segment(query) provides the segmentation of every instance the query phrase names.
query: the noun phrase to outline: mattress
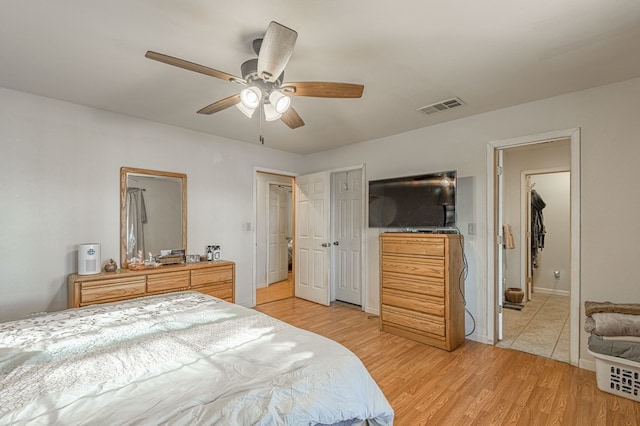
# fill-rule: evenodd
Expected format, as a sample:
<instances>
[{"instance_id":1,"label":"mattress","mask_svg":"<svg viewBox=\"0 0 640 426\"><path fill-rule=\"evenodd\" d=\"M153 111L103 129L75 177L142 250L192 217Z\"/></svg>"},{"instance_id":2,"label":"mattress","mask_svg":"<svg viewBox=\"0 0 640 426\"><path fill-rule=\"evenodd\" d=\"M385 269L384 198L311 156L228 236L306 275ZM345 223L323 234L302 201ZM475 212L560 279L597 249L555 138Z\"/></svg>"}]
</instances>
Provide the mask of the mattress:
<instances>
[{"instance_id":1,"label":"mattress","mask_svg":"<svg viewBox=\"0 0 640 426\"><path fill-rule=\"evenodd\" d=\"M352 424L388 425L393 423L393 410L378 386L359 359L342 345L318 335L294 327L259 312L195 292L182 292L63 311L0 324L0 424L181 424L278 425Z\"/></svg>"}]
</instances>

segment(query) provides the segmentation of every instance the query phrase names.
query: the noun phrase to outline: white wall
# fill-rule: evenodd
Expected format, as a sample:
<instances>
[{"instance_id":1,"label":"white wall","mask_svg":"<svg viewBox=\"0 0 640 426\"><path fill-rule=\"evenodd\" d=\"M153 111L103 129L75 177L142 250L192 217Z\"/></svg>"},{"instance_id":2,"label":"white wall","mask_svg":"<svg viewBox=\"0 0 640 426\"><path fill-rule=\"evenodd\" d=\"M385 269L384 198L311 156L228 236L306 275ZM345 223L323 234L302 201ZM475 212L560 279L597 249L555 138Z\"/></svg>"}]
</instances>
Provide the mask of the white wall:
<instances>
[{"instance_id":1,"label":"white wall","mask_svg":"<svg viewBox=\"0 0 640 426\"><path fill-rule=\"evenodd\" d=\"M542 174L532 176L531 182L536 185L535 189L547 205L542 211L546 231L544 248L538 252L538 267L533 270L534 290L559 295L569 295L570 289L570 255L571 251L570 242L570 172L564 172L560 173ZM554 271L559 271L559 277L555 277Z\"/></svg>"},{"instance_id":2,"label":"white wall","mask_svg":"<svg viewBox=\"0 0 640 426\"><path fill-rule=\"evenodd\" d=\"M609 300L615 302L640 302L635 265L640 224L636 217L640 202L633 191L637 186L637 161L640 156L640 119L640 78L432 126L414 131L303 157L142 120L21 93L0 89L0 193L3 203L0 216L0 255L3 277L0 287L0 320L16 318L33 311L60 309L66 306L66 275L76 270L76 244L87 241L101 242L103 258L119 256L119 167L126 166L182 172L188 174L188 249L201 253L205 245L214 242L222 245L223 258L237 261L238 303L249 304L252 298L254 236L244 225L253 223L254 206L253 191L255 166L302 173L366 163L367 180L430 171L456 169L463 183L459 191L459 225L465 236L465 251L470 268L465 287L467 304L477 323L472 338L483 342L493 321L487 317L486 150L488 142L570 128L581 128L581 226L581 300ZM368 292L365 308L378 306L377 230L367 230ZM581 358L586 358L586 334L581 331ZM477 235L467 235L467 222L477 223ZM616 184L601 176L614 176ZM467 315L467 330L471 331L471 321Z\"/></svg>"},{"instance_id":3,"label":"white wall","mask_svg":"<svg viewBox=\"0 0 640 426\"><path fill-rule=\"evenodd\" d=\"M100 242L103 260L119 259L119 172L123 166L187 173L188 231L188 252L204 254L205 244L222 245L222 258L236 261L237 303L251 305L253 298L254 208L255 202L253 192L256 167L297 172L301 166L301 157L264 147L211 136L161 124L4 89L0 89L0 194L2 201L0 212L0 263L3 272L0 282L0 320L16 319L32 312L64 309L67 304L66 278L68 274L77 271L77 243Z\"/></svg>"},{"instance_id":4,"label":"white wall","mask_svg":"<svg viewBox=\"0 0 640 426\"><path fill-rule=\"evenodd\" d=\"M460 211L465 220L477 222L477 236L465 235L465 248L470 267L466 285L467 307L473 314L477 323L472 339L486 341L488 328L493 327L493 318L488 318L487 311L487 283L486 185L487 143L564 129L581 128L581 218L582 230L581 253L581 318L584 300L609 300L615 302L640 302L640 294L637 290L638 278L634 266L637 255L637 241L640 236L640 222L635 219L640 207L640 198L635 197L632 189L637 187L637 160L640 156L640 121L636 118L640 107L640 78L628 81L556 97L437 125L395 136L367 142L309 156L311 170L329 169L360 162L366 163L367 180L438 170L457 169L459 176L470 179L468 187L458 193L465 210ZM369 290L368 306L377 306L379 284L377 260L378 245L374 230L368 232ZM581 359L590 358L586 352L586 333L582 331L583 319L580 326ZM615 176L616 185L611 185L611 179L602 179L602 175ZM461 222L460 229L466 234L466 222ZM471 321L467 315L467 330Z\"/></svg>"}]
</instances>

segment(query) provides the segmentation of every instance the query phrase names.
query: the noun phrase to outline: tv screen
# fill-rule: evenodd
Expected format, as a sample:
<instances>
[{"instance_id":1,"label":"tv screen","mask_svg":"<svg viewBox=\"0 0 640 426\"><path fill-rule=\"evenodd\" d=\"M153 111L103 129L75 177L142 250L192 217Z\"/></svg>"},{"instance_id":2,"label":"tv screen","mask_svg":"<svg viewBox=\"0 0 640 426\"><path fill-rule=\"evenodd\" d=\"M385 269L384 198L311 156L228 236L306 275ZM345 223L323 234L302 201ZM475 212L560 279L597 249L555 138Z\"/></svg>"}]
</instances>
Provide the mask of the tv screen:
<instances>
[{"instance_id":1,"label":"tv screen","mask_svg":"<svg viewBox=\"0 0 640 426\"><path fill-rule=\"evenodd\" d=\"M456 202L456 171L442 172L372 181L369 182L369 227L422 229L455 227L456 214L455 210Z\"/></svg>"}]
</instances>

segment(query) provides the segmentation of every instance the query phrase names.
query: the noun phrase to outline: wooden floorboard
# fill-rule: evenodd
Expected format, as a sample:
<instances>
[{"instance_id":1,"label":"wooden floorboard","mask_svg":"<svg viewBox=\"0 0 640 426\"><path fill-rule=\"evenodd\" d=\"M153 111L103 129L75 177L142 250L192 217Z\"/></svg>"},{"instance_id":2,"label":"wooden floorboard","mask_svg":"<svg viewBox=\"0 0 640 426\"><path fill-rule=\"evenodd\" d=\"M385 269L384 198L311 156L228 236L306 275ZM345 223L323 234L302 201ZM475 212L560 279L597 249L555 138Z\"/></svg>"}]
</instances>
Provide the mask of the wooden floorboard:
<instances>
[{"instance_id":1,"label":"wooden floorboard","mask_svg":"<svg viewBox=\"0 0 640 426\"><path fill-rule=\"evenodd\" d=\"M295 298L289 298L255 307L260 311L298 327L309 330L339 342L358 355L380 387L395 410L395 425L496 425L505 424L528 425L640 425L640 403L600 391L597 387L595 373L560 362L513 350L500 348L467 340L464 344L451 353L380 331L378 318L346 304L335 303L327 307Z\"/></svg>"},{"instance_id":2,"label":"wooden floorboard","mask_svg":"<svg viewBox=\"0 0 640 426\"><path fill-rule=\"evenodd\" d=\"M256 304L258 305L292 297L294 294L294 285L291 271L289 271L287 279L282 281L271 284L265 287L256 288Z\"/></svg>"}]
</instances>

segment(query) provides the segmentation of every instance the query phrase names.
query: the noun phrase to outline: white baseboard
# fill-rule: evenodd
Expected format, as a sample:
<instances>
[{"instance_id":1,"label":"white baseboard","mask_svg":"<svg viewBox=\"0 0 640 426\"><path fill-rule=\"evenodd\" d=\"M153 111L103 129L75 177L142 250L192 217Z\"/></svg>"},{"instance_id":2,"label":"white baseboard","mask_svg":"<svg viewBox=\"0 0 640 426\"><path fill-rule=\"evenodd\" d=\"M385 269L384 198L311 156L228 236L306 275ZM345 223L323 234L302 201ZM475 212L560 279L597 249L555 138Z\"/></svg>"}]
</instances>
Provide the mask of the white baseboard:
<instances>
[{"instance_id":1,"label":"white baseboard","mask_svg":"<svg viewBox=\"0 0 640 426\"><path fill-rule=\"evenodd\" d=\"M485 335L481 335L475 332L470 335L465 337L467 338L466 339L478 342L483 344L487 344L492 345L494 343L489 341L487 336Z\"/></svg>"},{"instance_id":2,"label":"white baseboard","mask_svg":"<svg viewBox=\"0 0 640 426\"><path fill-rule=\"evenodd\" d=\"M579 368L586 369L592 371L596 371L595 360L590 360L582 359L582 357L579 361L579 365L578 363Z\"/></svg>"},{"instance_id":3,"label":"white baseboard","mask_svg":"<svg viewBox=\"0 0 640 426\"><path fill-rule=\"evenodd\" d=\"M379 307L365 306L365 307L364 311L367 313L378 316L380 315Z\"/></svg>"},{"instance_id":4,"label":"white baseboard","mask_svg":"<svg viewBox=\"0 0 640 426\"><path fill-rule=\"evenodd\" d=\"M544 288L536 287L534 292L545 294L555 295L568 297L570 294L570 292L566 290L561 290Z\"/></svg>"}]
</instances>

